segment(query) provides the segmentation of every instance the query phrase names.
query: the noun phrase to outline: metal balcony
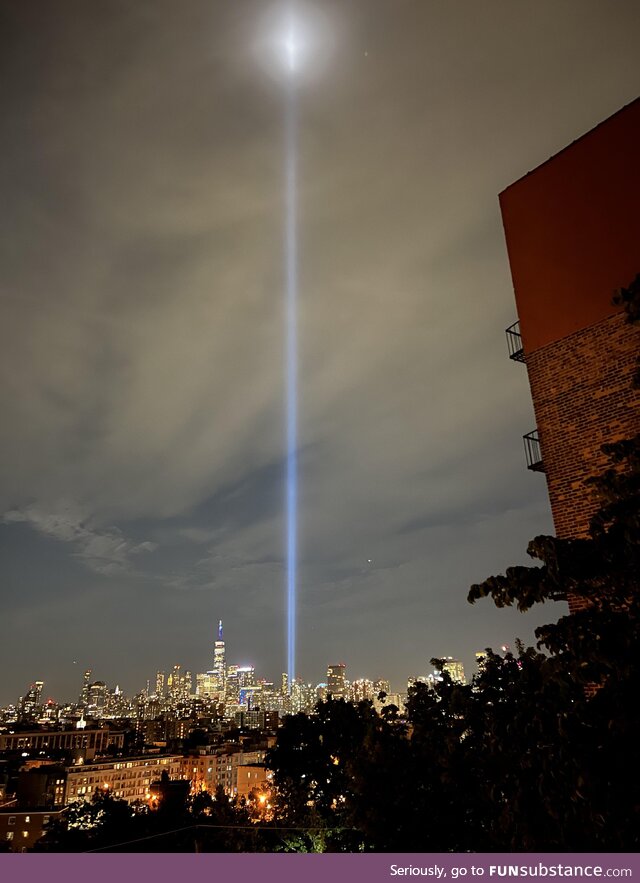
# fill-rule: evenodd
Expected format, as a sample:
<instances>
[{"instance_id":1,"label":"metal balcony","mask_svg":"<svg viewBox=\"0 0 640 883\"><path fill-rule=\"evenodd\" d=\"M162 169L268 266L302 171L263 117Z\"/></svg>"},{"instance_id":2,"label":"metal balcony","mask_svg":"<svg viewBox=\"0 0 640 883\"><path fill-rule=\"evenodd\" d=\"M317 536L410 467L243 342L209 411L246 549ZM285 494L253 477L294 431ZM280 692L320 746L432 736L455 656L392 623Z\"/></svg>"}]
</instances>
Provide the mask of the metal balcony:
<instances>
[{"instance_id":1,"label":"metal balcony","mask_svg":"<svg viewBox=\"0 0 640 883\"><path fill-rule=\"evenodd\" d=\"M545 472L539 438L538 430L536 429L523 436L527 466L529 470L537 472Z\"/></svg>"},{"instance_id":2,"label":"metal balcony","mask_svg":"<svg viewBox=\"0 0 640 883\"><path fill-rule=\"evenodd\" d=\"M505 330L508 346L509 354L509 358L515 361L524 363L526 361L520 332L519 319Z\"/></svg>"}]
</instances>

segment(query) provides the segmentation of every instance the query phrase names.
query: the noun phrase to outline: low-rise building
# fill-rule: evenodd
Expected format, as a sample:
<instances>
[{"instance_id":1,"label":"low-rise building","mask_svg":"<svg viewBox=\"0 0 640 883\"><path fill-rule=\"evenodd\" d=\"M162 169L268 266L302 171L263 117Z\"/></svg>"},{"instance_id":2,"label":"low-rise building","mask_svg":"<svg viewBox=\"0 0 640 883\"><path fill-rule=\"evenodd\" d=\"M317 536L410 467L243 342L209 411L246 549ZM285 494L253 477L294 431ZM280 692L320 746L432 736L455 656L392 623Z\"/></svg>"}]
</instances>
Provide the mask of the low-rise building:
<instances>
[{"instance_id":1,"label":"low-rise building","mask_svg":"<svg viewBox=\"0 0 640 883\"><path fill-rule=\"evenodd\" d=\"M45 763L20 770L16 793L18 805L24 808L62 808L65 804L65 798L67 773L65 766L49 763Z\"/></svg>"},{"instance_id":2,"label":"low-rise building","mask_svg":"<svg viewBox=\"0 0 640 883\"><path fill-rule=\"evenodd\" d=\"M205 790L213 795L220 786L228 796L235 796L239 793L238 782L238 771L240 767L248 765L262 764L266 753L265 749L253 750L244 750L239 746L231 746L227 745L214 750L203 749L197 754L182 758L183 763L180 778L191 780L193 792Z\"/></svg>"},{"instance_id":3,"label":"low-rise building","mask_svg":"<svg viewBox=\"0 0 640 883\"><path fill-rule=\"evenodd\" d=\"M254 791L264 795L270 788L273 773L267 770L264 764L252 763L237 764L237 772L236 793L238 797L248 798Z\"/></svg>"},{"instance_id":4,"label":"low-rise building","mask_svg":"<svg viewBox=\"0 0 640 883\"><path fill-rule=\"evenodd\" d=\"M112 761L99 761L81 766L69 766L65 768L66 772L65 804L78 800L90 800L97 789L107 791L115 798L123 799L129 803L149 800L151 782L160 778L165 770L171 779L188 777L182 775L184 758L179 755L147 755L139 757L117 759Z\"/></svg>"},{"instance_id":5,"label":"low-rise building","mask_svg":"<svg viewBox=\"0 0 640 883\"><path fill-rule=\"evenodd\" d=\"M120 732L115 732L106 728L62 730L36 730L13 733L9 732L0 733L0 753L20 751L27 752L42 751L46 752L57 751L67 751L71 754L80 753L87 760L91 760L104 753L110 745L120 750L124 743L124 734Z\"/></svg>"}]
</instances>

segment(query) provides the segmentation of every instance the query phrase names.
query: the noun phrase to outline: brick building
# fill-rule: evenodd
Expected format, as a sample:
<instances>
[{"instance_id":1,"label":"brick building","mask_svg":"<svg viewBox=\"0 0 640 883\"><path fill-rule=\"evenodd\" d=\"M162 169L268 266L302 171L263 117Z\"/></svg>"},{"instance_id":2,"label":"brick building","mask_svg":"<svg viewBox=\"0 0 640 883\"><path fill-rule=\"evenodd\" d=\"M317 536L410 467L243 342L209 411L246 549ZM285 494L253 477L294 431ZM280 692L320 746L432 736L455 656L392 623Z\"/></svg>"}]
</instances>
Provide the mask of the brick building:
<instances>
[{"instance_id":1,"label":"brick building","mask_svg":"<svg viewBox=\"0 0 640 883\"><path fill-rule=\"evenodd\" d=\"M273 777L273 773L265 768L264 763L246 763L237 765L237 785L236 792L238 797L243 798L249 798L253 792L258 792L264 795L268 793L272 783Z\"/></svg>"},{"instance_id":2,"label":"brick building","mask_svg":"<svg viewBox=\"0 0 640 883\"><path fill-rule=\"evenodd\" d=\"M229 797L239 794L239 769L244 767L264 764L266 749L245 750L240 746L224 746L213 750L202 749L196 754L183 758L180 777L191 780L194 793L205 789L213 795L218 787L222 787Z\"/></svg>"},{"instance_id":3,"label":"brick building","mask_svg":"<svg viewBox=\"0 0 640 883\"><path fill-rule=\"evenodd\" d=\"M525 436L529 469L545 472L556 534L561 538L587 536L590 517L599 506L585 479L602 473L609 463L600 446L640 433L640 391L632 389L632 379L640 349L640 330L626 323L623 310L612 305L613 292L629 285L640 271L640 163L637 156L640 139L640 99L637 99L512 185L499 196L519 321L507 331L511 358L526 364L538 431ZM572 611L579 605L577 599L569 599Z\"/></svg>"}]
</instances>

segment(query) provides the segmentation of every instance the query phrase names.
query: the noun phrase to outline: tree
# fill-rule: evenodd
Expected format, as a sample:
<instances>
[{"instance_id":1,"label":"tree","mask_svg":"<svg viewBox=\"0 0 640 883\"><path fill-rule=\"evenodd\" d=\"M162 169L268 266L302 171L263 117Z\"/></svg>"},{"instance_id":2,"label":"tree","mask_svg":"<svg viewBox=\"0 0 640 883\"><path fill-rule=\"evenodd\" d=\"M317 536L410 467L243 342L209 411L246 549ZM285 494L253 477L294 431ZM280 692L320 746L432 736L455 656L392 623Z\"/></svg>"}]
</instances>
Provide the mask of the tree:
<instances>
[{"instance_id":1,"label":"tree","mask_svg":"<svg viewBox=\"0 0 640 883\"><path fill-rule=\"evenodd\" d=\"M97 788L90 801L78 801L72 804L62 818L52 824L36 846L36 851L67 852L81 852L101 848L130 839L134 820L134 811L126 801L115 798L107 791Z\"/></svg>"},{"instance_id":2,"label":"tree","mask_svg":"<svg viewBox=\"0 0 640 883\"><path fill-rule=\"evenodd\" d=\"M295 842L305 846L304 851L316 851L321 843L324 851L351 851L362 847L362 836L354 836L352 813L356 804L354 766L360 762L373 721L378 719L370 702L364 701L354 705L341 699L330 699L317 703L314 715L301 713L287 717L279 731L276 746L267 754L266 763L274 772L276 818L288 826L296 826L301 830ZM292 850L294 841L289 837L288 844Z\"/></svg>"},{"instance_id":3,"label":"tree","mask_svg":"<svg viewBox=\"0 0 640 883\"><path fill-rule=\"evenodd\" d=\"M640 843L640 804L627 782L640 779L637 745L640 738L640 719L637 702L640 686L640 435L601 447L610 464L603 474L588 481L600 497L600 507L591 519L587 539L563 539L540 535L529 544L528 554L542 563L540 567L513 567L470 588L469 602L490 596L498 607L516 605L521 611L548 600L565 600L571 595L587 603L579 611L537 629L538 649L544 648L550 656L538 654L536 666L543 681L531 697L556 693L559 728L554 728L553 715L547 716L540 732L566 760L547 770L539 786L540 800L548 813L541 826L563 806L563 822L569 820L569 829L563 833L563 843L578 849L582 837L594 848L616 850L632 848ZM640 322L640 273L627 289L620 290L613 302L623 305L630 323ZM578 695L571 691L572 684L581 687Z\"/></svg>"}]
</instances>

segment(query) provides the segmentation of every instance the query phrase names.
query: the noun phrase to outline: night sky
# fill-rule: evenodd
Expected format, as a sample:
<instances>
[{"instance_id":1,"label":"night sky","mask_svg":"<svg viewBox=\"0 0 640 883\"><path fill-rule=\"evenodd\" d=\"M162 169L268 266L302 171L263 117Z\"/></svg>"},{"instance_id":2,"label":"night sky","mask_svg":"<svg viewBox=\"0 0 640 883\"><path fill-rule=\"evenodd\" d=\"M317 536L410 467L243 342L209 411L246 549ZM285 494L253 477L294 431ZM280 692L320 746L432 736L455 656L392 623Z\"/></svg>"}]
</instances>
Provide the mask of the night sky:
<instances>
[{"instance_id":1,"label":"night sky","mask_svg":"<svg viewBox=\"0 0 640 883\"><path fill-rule=\"evenodd\" d=\"M0 525L2 612L0 703L14 702L37 677L58 700L77 697L84 668L131 693L177 662L194 672L210 668L216 620L224 619L228 663L255 664L257 673L277 680L285 667L283 221L283 84L274 45L279 9L266 0L57 0L13 0L0 9L0 211L1 387ZM297 674L317 684L331 662L346 661L348 677L389 677L395 689L405 689L407 676L427 673L432 655L460 656L471 674L474 651L532 637L533 628L566 612L550 604L526 616L465 600L469 585L527 559L527 540L552 529L544 478L525 469L521 436L535 425L524 366L508 361L503 329L517 318L497 199L500 191L638 95L638 0L458 0L318 0L298 5L306 45L299 93L300 255L299 335L300 539Z\"/></svg>"}]
</instances>

